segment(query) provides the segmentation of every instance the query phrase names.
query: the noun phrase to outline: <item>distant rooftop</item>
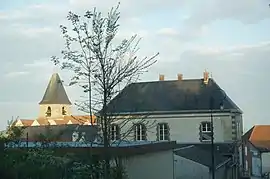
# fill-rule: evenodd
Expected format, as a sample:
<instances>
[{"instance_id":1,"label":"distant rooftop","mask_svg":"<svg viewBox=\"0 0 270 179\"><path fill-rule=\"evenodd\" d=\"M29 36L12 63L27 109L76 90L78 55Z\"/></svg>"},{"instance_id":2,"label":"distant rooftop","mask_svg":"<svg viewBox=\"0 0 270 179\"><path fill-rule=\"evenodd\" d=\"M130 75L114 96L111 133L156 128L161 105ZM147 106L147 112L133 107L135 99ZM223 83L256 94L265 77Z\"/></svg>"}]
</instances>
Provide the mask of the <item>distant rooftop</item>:
<instances>
[{"instance_id":1,"label":"distant rooftop","mask_svg":"<svg viewBox=\"0 0 270 179\"><path fill-rule=\"evenodd\" d=\"M88 142L52 142L47 144L48 147L72 147L76 148L77 147L81 148L96 147L103 147L103 144L94 143ZM169 143L166 141L116 141L110 145L112 146L110 147L124 147L137 146L153 144L165 143ZM19 147L21 148L26 147L33 148L40 147L43 145L42 142L23 142L15 143L11 142L6 145L6 146L11 148L15 148Z\"/></svg>"},{"instance_id":2,"label":"distant rooftop","mask_svg":"<svg viewBox=\"0 0 270 179\"><path fill-rule=\"evenodd\" d=\"M250 141L254 146L263 151L266 150L266 151L270 151L270 125L255 125L243 135L243 139L246 140Z\"/></svg>"},{"instance_id":3,"label":"distant rooftop","mask_svg":"<svg viewBox=\"0 0 270 179\"><path fill-rule=\"evenodd\" d=\"M109 148L105 148L102 144L97 144L82 142L53 142L48 145L43 145L42 147L42 143L38 142L31 142L25 143L27 142L20 143L20 145L13 143L9 143L5 146L11 149L15 149L16 150L18 148L22 149L23 148L44 147L49 148L47 147L53 148L61 153L66 152L73 152L82 154L83 153L87 153L87 155L91 147L91 150L92 154L99 155L103 155L105 151L109 150L109 151L111 155L122 156L131 156L149 153L151 153L163 151L173 150L176 146L176 142L175 141L153 142L146 141L136 142L120 141L113 144Z\"/></svg>"}]
</instances>

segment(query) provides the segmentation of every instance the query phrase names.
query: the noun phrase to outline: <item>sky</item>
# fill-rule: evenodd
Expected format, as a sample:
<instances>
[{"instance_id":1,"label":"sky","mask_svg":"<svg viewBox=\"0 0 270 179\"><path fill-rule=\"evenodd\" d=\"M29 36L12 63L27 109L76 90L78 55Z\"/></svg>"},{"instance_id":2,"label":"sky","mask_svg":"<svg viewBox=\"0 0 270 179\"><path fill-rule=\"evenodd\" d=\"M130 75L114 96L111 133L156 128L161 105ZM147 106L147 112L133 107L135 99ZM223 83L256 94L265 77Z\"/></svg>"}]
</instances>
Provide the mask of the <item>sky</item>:
<instances>
[{"instance_id":1,"label":"sky","mask_svg":"<svg viewBox=\"0 0 270 179\"><path fill-rule=\"evenodd\" d=\"M119 34L117 38L121 39L129 37L134 34L138 34L142 38L139 55L144 56L150 56L159 51L158 62L150 68L148 73L141 76L141 81L158 80L159 74L164 74L167 80L176 79L178 73L183 74L183 79L202 78L205 69L211 73L213 78L233 101L243 110L244 131L256 124L270 124L269 106L270 96L269 70L270 62L267 57L270 53L270 15L269 0L206 0L202 1L194 0L139 0L135 1L127 0L121 2L120 10L121 14ZM38 1L30 0L11 0L7 1L0 1L0 62L0 128L4 130L8 120L14 119L18 117L22 119L33 119L38 116L39 108L38 104L43 96L50 77L54 72L58 72L65 82L69 74L58 69L50 62L50 57L54 55L58 56L63 48L63 40L60 33L59 25L67 23L66 17L69 10L82 15L87 10L92 10L95 6L102 12L107 13L112 6L116 6L118 1L114 0L42 0ZM78 88L66 86L66 91L73 102L79 99L82 93ZM79 112L74 109L74 113Z\"/></svg>"}]
</instances>

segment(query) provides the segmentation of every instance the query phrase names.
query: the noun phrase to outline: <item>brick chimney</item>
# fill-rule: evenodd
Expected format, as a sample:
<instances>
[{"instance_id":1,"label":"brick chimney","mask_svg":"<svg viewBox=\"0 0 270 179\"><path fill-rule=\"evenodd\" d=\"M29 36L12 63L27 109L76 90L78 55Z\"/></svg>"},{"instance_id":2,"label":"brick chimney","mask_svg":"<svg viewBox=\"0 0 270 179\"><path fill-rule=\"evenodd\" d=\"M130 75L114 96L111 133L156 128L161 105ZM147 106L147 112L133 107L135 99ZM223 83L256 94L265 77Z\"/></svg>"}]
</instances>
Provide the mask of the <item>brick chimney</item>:
<instances>
[{"instance_id":1,"label":"brick chimney","mask_svg":"<svg viewBox=\"0 0 270 179\"><path fill-rule=\"evenodd\" d=\"M178 74L177 77L178 77L178 81L182 81L183 78L183 74Z\"/></svg>"},{"instance_id":2,"label":"brick chimney","mask_svg":"<svg viewBox=\"0 0 270 179\"><path fill-rule=\"evenodd\" d=\"M164 75L160 74L159 77L159 81L164 81L165 77Z\"/></svg>"},{"instance_id":3,"label":"brick chimney","mask_svg":"<svg viewBox=\"0 0 270 179\"><path fill-rule=\"evenodd\" d=\"M209 72L208 72L205 70L203 74L203 78L204 84L206 84L207 85L209 81Z\"/></svg>"}]
</instances>

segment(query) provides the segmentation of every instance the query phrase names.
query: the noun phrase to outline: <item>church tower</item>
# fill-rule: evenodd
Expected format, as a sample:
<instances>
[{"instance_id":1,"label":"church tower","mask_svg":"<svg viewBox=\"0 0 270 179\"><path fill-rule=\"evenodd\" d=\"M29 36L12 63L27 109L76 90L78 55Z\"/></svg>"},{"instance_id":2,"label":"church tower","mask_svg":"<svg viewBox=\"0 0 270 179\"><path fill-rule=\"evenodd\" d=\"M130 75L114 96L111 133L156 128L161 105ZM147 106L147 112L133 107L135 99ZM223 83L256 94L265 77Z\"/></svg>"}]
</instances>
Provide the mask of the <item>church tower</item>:
<instances>
[{"instance_id":1,"label":"church tower","mask_svg":"<svg viewBox=\"0 0 270 179\"><path fill-rule=\"evenodd\" d=\"M40 106L40 110L39 117L44 118L44 117L48 118L52 118L63 119L63 117L67 115L71 115L71 105L72 105L67 95L62 82L58 73L54 73L51 78L48 85L44 95L43 98L39 104Z\"/></svg>"}]
</instances>

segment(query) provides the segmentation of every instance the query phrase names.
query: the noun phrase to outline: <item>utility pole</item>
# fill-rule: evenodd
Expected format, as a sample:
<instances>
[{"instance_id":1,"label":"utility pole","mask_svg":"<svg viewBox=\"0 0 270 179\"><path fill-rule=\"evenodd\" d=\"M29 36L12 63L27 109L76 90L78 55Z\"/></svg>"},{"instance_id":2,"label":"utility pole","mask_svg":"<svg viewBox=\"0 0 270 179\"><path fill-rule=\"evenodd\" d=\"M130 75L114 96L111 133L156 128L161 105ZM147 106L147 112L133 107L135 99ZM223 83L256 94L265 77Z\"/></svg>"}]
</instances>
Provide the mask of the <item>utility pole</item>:
<instances>
[{"instance_id":1,"label":"utility pole","mask_svg":"<svg viewBox=\"0 0 270 179\"><path fill-rule=\"evenodd\" d=\"M221 89L217 89L213 91L210 97L209 105L210 109L211 131L211 162L212 168L211 173L212 171L211 175L212 173L212 179L215 179L215 168L216 170L215 161L215 154L214 137L214 131L213 116L213 112L215 101L214 97L213 96L213 92L217 91L221 91L223 96L223 97L220 102L220 107L219 105L220 110L223 110L224 108L223 103L226 98L226 93Z\"/></svg>"},{"instance_id":2,"label":"utility pole","mask_svg":"<svg viewBox=\"0 0 270 179\"><path fill-rule=\"evenodd\" d=\"M210 116L211 120L210 118L211 122L211 157L212 171L211 169L212 175L212 179L215 179L215 155L214 140L214 132L213 117L213 111L214 99L211 95L210 102Z\"/></svg>"}]
</instances>

